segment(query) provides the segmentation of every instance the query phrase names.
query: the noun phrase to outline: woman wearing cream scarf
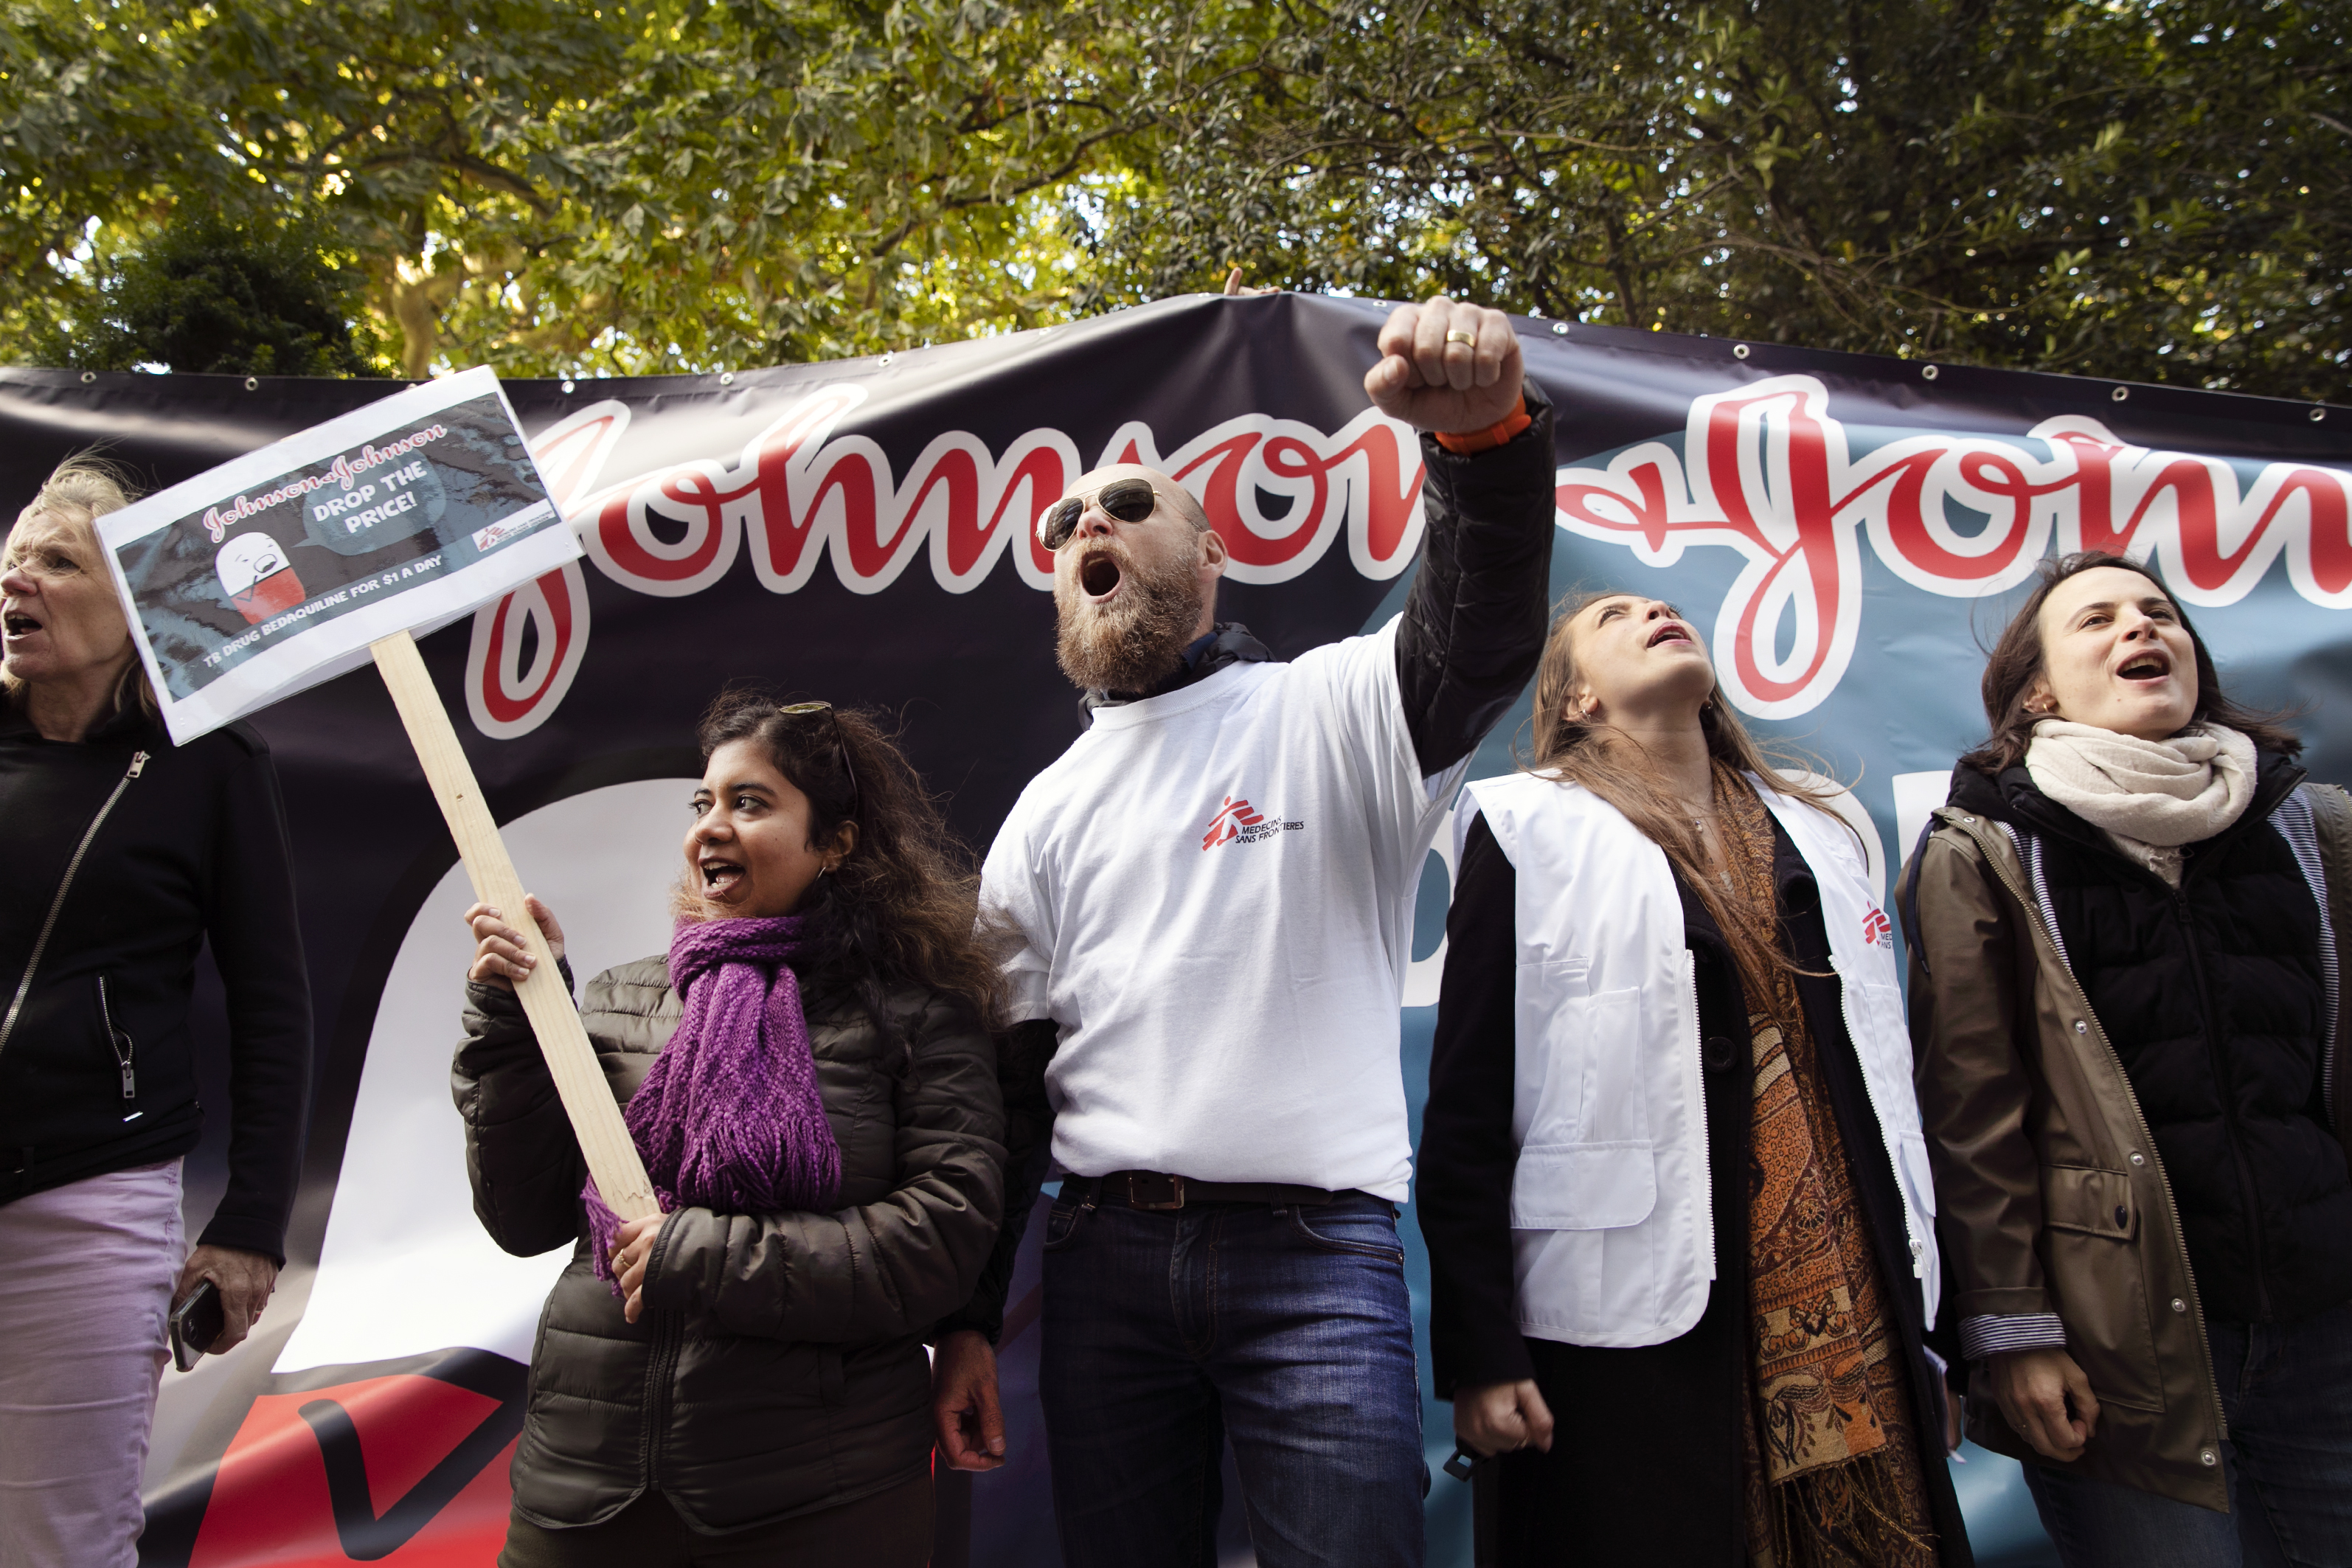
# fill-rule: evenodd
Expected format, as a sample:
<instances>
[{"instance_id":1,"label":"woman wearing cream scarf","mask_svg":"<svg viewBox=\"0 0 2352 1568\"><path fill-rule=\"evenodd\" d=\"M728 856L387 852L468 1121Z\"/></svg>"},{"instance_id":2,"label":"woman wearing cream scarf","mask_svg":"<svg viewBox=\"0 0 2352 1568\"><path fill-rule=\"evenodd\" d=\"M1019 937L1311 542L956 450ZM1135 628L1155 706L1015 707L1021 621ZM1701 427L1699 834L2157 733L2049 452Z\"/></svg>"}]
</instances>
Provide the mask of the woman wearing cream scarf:
<instances>
[{"instance_id":1,"label":"woman wearing cream scarf","mask_svg":"<svg viewBox=\"0 0 2352 1568\"><path fill-rule=\"evenodd\" d=\"M2018 1458L2067 1568L2352 1563L2352 1192L2333 1060L2342 1007L2332 907L2344 910L2342 792L2305 783L2294 734L2224 697L2210 657L2155 576L2123 557L2083 554L2053 564L1995 648L1983 682L1992 736L1957 768L1950 800L1913 860L1906 901L1918 1083L1954 1287L1947 1293L1970 1363L1969 1433Z\"/></svg>"}]
</instances>

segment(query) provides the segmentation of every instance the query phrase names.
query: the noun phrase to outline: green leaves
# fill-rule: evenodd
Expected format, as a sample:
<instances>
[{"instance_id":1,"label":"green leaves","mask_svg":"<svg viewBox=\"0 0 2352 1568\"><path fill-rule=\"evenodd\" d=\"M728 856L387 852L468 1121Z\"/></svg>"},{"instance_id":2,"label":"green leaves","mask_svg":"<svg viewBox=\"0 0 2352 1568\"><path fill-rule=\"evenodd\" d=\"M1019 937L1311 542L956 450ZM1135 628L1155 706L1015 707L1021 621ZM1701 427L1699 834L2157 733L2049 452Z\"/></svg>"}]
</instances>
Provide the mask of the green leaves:
<instances>
[{"instance_id":1,"label":"green leaves","mask_svg":"<svg viewBox=\"0 0 2352 1568\"><path fill-rule=\"evenodd\" d=\"M2059 0L1894 0L1869 6L1666 6L1531 0L1380 6L1289 7L1261 76L1282 90L1213 89L1167 111L1154 209L1108 213L1094 298L1124 299L1205 285L1233 259L1260 280L1410 295L1440 287L1471 289L1511 309L1768 341L2320 397L2352 393L2352 337L2344 314L2352 198L2352 105L2346 102L2344 7L2292 4L2073 4Z\"/></svg>"},{"instance_id":2,"label":"green leaves","mask_svg":"<svg viewBox=\"0 0 2352 1568\"><path fill-rule=\"evenodd\" d=\"M380 369L352 328L363 280L338 265L331 240L312 223L241 226L208 215L172 222L140 251L110 271L94 308L50 346L54 363L119 372L154 363L177 373L342 375L380 374Z\"/></svg>"},{"instance_id":3,"label":"green leaves","mask_svg":"<svg viewBox=\"0 0 2352 1568\"><path fill-rule=\"evenodd\" d=\"M365 280L358 313L405 374L481 362L510 374L668 373L859 353L1013 328L1220 282L1234 263L1256 282L1409 298L1442 287L1517 310L1770 341L2316 396L2352 391L2345 300L2352 195L2344 8L2306 0L1902 0L1845 7L1570 0L236 0L188 8L143 0L0 0L0 337L22 353L97 321L106 284L181 211L267 225L307 214Z\"/></svg>"}]
</instances>

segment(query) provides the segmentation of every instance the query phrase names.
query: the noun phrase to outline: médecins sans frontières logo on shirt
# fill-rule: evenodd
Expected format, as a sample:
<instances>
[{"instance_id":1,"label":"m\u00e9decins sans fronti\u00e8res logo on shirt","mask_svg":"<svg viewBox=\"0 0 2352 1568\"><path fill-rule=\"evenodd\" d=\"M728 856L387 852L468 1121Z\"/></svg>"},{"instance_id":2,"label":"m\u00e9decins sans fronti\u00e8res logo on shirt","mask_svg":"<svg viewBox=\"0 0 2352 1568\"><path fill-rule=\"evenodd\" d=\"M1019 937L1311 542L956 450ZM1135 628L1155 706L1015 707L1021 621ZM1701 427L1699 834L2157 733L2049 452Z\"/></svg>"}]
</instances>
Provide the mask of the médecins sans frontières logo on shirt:
<instances>
[{"instance_id":1,"label":"m\u00e9decins sans fronti\u00e8res logo on shirt","mask_svg":"<svg viewBox=\"0 0 2352 1568\"><path fill-rule=\"evenodd\" d=\"M1210 822L1201 842L1203 852L1227 843L1250 844L1276 837L1282 832L1303 830L1306 825L1303 820L1283 821L1257 812L1246 799L1228 795Z\"/></svg>"}]
</instances>

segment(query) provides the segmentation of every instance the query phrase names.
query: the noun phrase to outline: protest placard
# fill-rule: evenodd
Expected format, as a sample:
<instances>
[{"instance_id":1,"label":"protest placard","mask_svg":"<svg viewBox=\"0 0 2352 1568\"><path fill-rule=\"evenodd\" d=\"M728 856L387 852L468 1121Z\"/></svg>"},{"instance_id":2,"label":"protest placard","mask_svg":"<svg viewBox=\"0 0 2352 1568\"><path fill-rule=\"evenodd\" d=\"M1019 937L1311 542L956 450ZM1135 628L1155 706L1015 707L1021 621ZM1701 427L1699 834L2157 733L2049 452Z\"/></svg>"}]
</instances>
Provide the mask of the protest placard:
<instances>
[{"instance_id":1,"label":"protest placard","mask_svg":"<svg viewBox=\"0 0 2352 1568\"><path fill-rule=\"evenodd\" d=\"M580 544L557 514L493 373L482 368L408 389L244 456L103 518L99 527L167 728L177 744L367 661L369 644L398 631L426 632L580 556Z\"/></svg>"},{"instance_id":2,"label":"protest placard","mask_svg":"<svg viewBox=\"0 0 2352 1568\"><path fill-rule=\"evenodd\" d=\"M579 557L583 549L556 510L495 374L479 368L398 393L243 456L100 519L98 528L162 717L176 746L373 658L388 687L478 897L524 933L539 965L517 988L602 1195L625 1220L657 1212L651 1186L552 957L525 910L523 889L414 639Z\"/></svg>"}]
</instances>

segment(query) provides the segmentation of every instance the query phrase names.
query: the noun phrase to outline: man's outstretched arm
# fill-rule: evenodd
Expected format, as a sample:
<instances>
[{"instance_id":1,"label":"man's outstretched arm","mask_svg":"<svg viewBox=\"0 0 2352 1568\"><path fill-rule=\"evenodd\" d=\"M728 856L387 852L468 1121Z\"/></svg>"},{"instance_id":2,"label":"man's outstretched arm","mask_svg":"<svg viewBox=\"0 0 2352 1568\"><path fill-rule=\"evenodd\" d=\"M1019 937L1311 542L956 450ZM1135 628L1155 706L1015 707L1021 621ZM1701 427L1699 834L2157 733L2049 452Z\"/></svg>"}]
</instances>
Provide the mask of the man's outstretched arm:
<instances>
[{"instance_id":1,"label":"man's outstretched arm","mask_svg":"<svg viewBox=\"0 0 2352 1568\"><path fill-rule=\"evenodd\" d=\"M1408 728L1423 776L1436 775L1465 758L1525 687L1539 659L1549 607L1554 477L1551 405L1524 375L1518 342L1505 314L1441 298L1397 309L1380 334L1383 359L1366 375L1366 392L1383 411L1422 430L1425 531L1423 557L1396 636L1396 667Z\"/></svg>"}]
</instances>

